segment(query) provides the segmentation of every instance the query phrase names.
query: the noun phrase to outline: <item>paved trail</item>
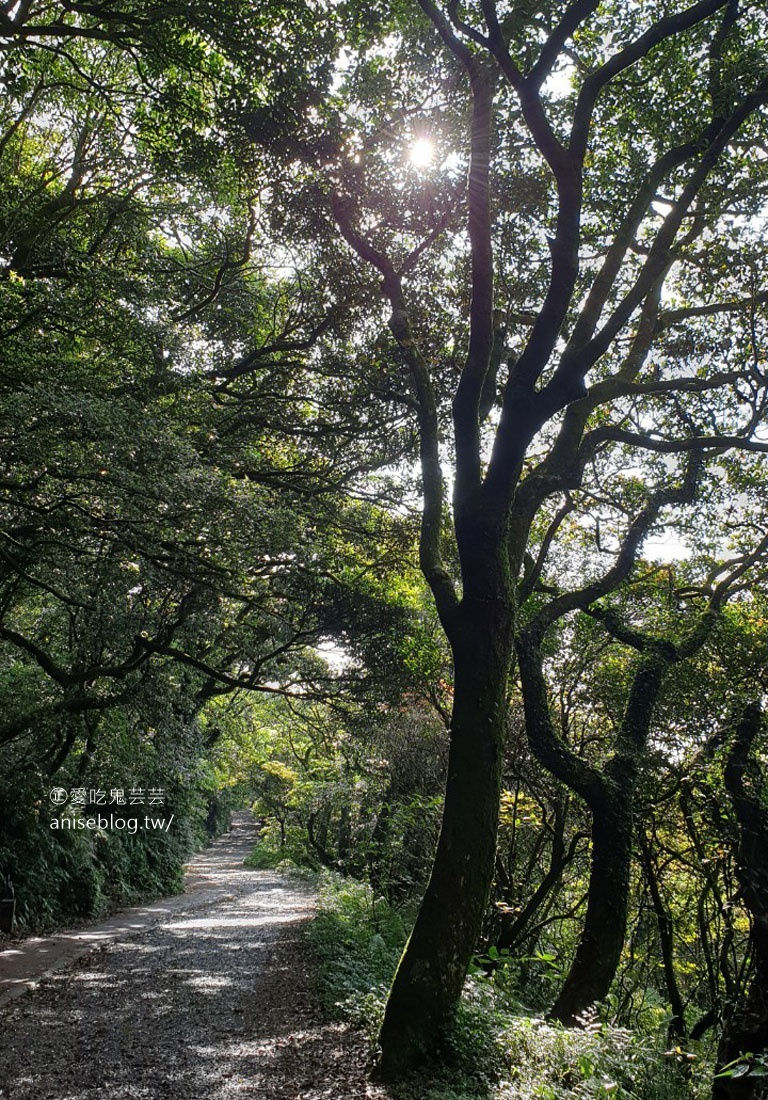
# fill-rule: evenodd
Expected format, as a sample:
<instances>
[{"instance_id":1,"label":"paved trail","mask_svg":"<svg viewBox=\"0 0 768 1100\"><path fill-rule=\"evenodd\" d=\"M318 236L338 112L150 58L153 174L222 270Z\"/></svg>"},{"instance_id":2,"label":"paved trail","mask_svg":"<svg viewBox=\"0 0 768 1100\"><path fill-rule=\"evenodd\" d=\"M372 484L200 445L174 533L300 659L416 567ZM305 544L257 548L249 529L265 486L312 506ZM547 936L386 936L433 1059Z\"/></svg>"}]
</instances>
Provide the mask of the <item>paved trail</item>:
<instances>
[{"instance_id":1,"label":"paved trail","mask_svg":"<svg viewBox=\"0 0 768 1100\"><path fill-rule=\"evenodd\" d=\"M358 1038L320 1021L312 980L304 961L303 929L314 905L314 891L302 882L267 872L247 870L241 862L253 844L253 828L243 824L192 862L188 888L193 892L70 935L36 943L44 949L35 956L32 943L23 954L6 958L14 992L21 988L25 965L28 979L51 963L69 962L67 951L87 952L74 963L47 975L35 988L0 1008L0 1099L5 1100L233 1100L245 1096L273 1100L352 1100L383 1095L365 1082L362 1045Z\"/></svg>"}]
</instances>

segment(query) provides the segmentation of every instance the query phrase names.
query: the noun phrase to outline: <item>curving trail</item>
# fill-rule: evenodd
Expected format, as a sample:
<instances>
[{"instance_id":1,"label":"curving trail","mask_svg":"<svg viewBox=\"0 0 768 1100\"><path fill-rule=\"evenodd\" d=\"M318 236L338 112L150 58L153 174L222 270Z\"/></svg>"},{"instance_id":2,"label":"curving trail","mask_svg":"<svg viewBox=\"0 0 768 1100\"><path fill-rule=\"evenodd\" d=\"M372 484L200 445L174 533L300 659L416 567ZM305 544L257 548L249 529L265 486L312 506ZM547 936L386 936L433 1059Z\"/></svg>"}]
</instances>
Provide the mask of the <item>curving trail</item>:
<instances>
[{"instance_id":1,"label":"curving trail","mask_svg":"<svg viewBox=\"0 0 768 1100\"><path fill-rule=\"evenodd\" d=\"M186 894L66 936L63 955L50 945L62 939L35 941L6 961L18 989L26 966L28 979L42 963L60 965L29 992L0 1008L0 1099L5 1100L228 1100L246 1096L278 1100L353 1100L387 1095L366 1082L363 1041L342 1027L323 1024L316 1005L311 969L307 964L302 932L314 906L314 890L304 883L274 873L248 870L241 862L253 845L253 827L241 818L232 833L192 861ZM86 953L64 970L73 949ZM45 945L35 962L34 945Z\"/></svg>"}]
</instances>

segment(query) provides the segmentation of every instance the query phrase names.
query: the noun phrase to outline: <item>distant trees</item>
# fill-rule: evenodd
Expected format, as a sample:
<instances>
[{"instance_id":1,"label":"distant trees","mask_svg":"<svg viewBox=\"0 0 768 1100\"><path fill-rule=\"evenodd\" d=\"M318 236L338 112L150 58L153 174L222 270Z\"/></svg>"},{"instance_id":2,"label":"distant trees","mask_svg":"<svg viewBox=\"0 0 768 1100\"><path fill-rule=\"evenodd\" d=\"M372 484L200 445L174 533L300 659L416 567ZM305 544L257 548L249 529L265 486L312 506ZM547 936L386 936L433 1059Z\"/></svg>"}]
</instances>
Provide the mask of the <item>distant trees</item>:
<instances>
[{"instance_id":1,"label":"distant trees","mask_svg":"<svg viewBox=\"0 0 768 1100\"><path fill-rule=\"evenodd\" d=\"M196 769L209 747L199 728L200 713L209 701L239 688L327 699L364 672L334 673L314 649L321 639L340 634L339 615L346 599L369 624L378 596L348 595L373 560L382 575L407 536L407 523L392 521L372 503L341 498L342 489L359 475L359 450L318 446L315 398L304 381L305 319L315 328L322 311L289 269L275 265L262 194L269 181L262 160L237 155L230 120L261 102L287 121L317 91L316 72L324 66L308 11L268 45L266 26L285 16L274 6L266 23L248 5L232 6L208 30L210 7L37 4L8 5L0 15L0 541L0 751L19 802L7 808L0 833L0 869L17 877L24 920L45 919L35 886L35 807L52 783L97 786L109 768L143 779L150 758L176 795L177 818L199 815L200 805L173 777ZM168 888L190 841L186 831L162 880ZM386 458L401 450L397 436L381 440Z\"/></svg>"}]
</instances>

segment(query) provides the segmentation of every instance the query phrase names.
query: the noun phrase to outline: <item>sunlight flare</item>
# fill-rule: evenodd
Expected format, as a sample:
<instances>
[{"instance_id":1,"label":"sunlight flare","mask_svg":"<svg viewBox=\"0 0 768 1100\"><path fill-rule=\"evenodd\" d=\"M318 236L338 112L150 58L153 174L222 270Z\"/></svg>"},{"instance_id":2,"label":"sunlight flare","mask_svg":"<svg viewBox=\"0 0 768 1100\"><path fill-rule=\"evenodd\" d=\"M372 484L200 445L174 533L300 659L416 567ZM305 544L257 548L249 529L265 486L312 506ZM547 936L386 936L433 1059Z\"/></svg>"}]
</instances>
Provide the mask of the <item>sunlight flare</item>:
<instances>
[{"instance_id":1,"label":"sunlight flare","mask_svg":"<svg viewBox=\"0 0 768 1100\"><path fill-rule=\"evenodd\" d=\"M434 143L431 139L424 137L420 137L413 142L409 151L409 159L412 166L418 169L422 169L427 167L433 162L436 152Z\"/></svg>"}]
</instances>

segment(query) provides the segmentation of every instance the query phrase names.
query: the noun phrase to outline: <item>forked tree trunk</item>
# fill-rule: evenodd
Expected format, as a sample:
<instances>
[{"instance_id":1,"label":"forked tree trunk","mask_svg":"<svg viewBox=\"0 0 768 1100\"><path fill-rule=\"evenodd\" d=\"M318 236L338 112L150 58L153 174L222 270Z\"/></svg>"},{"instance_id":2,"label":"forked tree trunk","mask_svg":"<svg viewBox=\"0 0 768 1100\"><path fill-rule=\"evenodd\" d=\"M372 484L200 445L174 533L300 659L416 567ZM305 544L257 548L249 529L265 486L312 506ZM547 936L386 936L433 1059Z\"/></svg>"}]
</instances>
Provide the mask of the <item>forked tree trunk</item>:
<instances>
[{"instance_id":1,"label":"forked tree trunk","mask_svg":"<svg viewBox=\"0 0 768 1100\"><path fill-rule=\"evenodd\" d=\"M459 999L470 961L479 937L493 875L498 822L506 706L505 699L511 645L509 611L501 606L468 605L466 599L461 608L461 625L454 646L454 695L448 775L442 825L432 872L415 925L399 965L388 1000L379 1039L381 1054L378 1072L381 1077L393 1078L411 1069L433 1051Z\"/></svg>"}]
</instances>

